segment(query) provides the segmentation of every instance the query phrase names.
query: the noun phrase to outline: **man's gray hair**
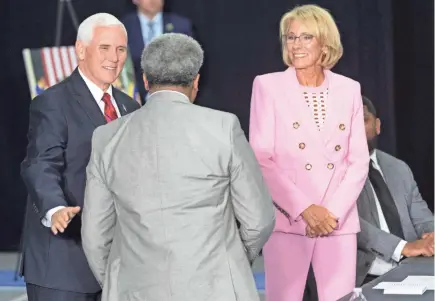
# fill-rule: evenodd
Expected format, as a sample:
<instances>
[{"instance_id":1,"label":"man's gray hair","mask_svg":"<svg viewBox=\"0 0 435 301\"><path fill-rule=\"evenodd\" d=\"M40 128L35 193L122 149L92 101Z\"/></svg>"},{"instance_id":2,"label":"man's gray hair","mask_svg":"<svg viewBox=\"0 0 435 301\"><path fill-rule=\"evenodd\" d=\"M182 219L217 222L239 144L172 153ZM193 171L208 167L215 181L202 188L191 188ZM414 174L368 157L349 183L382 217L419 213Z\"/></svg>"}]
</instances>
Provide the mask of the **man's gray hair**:
<instances>
[{"instance_id":1,"label":"man's gray hair","mask_svg":"<svg viewBox=\"0 0 435 301\"><path fill-rule=\"evenodd\" d=\"M186 87L192 84L195 78L198 74L203 62L204 55L203 50L197 41L187 35L175 33L168 33L155 38L152 42L147 45L142 54L141 61L141 67L150 85L171 86L181 86Z\"/></svg>"},{"instance_id":2,"label":"man's gray hair","mask_svg":"<svg viewBox=\"0 0 435 301\"><path fill-rule=\"evenodd\" d=\"M127 37L127 32L125 27L121 21L114 16L110 14L106 13L98 13L93 15L92 15L85 19L79 26L77 34L77 40L81 41L86 44L88 44L92 41L95 27L102 26L113 26L117 25L122 27Z\"/></svg>"}]
</instances>

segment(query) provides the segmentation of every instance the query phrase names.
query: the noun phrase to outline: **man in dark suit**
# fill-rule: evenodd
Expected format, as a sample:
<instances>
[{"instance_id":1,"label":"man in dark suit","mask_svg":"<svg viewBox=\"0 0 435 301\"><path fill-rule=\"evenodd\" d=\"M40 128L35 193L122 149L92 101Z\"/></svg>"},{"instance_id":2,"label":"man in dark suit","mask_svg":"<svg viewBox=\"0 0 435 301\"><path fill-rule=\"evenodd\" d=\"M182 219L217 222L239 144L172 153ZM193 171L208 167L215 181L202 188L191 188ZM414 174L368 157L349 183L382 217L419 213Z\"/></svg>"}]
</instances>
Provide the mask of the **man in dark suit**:
<instances>
[{"instance_id":1,"label":"man in dark suit","mask_svg":"<svg viewBox=\"0 0 435 301\"><path fill-rule=\"evenodd\" d=\"M408 165L402 161L388 154L377 149L377 138L380 133L381 122L377 116L375 107L367 97L363 97L364 115L367 139L371 158L368 178L357 202L358 210L360 218L361 230L357 237L358 247L357 256L357 274L356 285L360 286L384 274L396 266L403 257L434 256L434 216L420 194L412 173Z\"/></svg>"},{"instance_id":2,"label":"man in dark suit","mask_svg":"<svg viewBox=\"0 0 435 301\"><path fill-rule=\"evenodd\" d=\"M22 272L27 284L28 301L94 301L100 299L101 286L94 277L89 267L82 248L80 235L81 221L80 212L83 205L85 185L85 170L91 153L91 139L94 129L139 108L138 104L128 96L112 86L122 69L127 57L127 32L122 23L112 15L103 13L94 15L83 21L78 30L76 49L78 68L64 81L48 89L31 102L27 154L21 166L21 173L29 194L24 233L23 260Z\"/></svg>"},{"instance_id":3,"label":"man in dark suit","mask_svg":"<svg viewBox=\"0 0 435 301\"><path fill-rule=\"evenodd\" d=\"M147 93L143 84L142 77L142 71L140 66L141 54L146 45L154 38L164 33L180 33L192 36L193 34L192 24L190 20L186 18L173 13L164 13L163 8L164 0L133 0L133 2L137 7L137 11L126 15L122 20L127 30L129 38L129 48L131 57L133 61L135 72L136 85L138 88L142 102L145 103Z\"/></svg>"}]
</instances>

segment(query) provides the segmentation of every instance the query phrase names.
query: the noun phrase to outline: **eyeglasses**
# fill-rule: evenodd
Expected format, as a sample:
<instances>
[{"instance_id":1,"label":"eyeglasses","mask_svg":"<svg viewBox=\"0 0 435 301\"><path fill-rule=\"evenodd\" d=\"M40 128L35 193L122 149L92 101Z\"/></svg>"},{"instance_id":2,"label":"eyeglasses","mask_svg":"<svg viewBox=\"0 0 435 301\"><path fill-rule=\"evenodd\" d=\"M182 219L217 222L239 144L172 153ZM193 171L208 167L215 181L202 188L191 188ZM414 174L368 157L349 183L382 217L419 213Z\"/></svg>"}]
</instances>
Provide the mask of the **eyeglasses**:
<instances>
[{"instance_id":1,"label":"eyeglasses","mask_svg":"<svg viewBox=\"0 0 435 301\"><path fill-rule=\"evenodd\" d=\"M296 35L291 34L289 35L283 35L283 41L284 41L289 44L293 44L297 42L296 41L298 38L301 44L306 45L308 44L313 40L314 36L310 34L301 34L300 36L296 36Z\"/></svg>"}]
</instances>

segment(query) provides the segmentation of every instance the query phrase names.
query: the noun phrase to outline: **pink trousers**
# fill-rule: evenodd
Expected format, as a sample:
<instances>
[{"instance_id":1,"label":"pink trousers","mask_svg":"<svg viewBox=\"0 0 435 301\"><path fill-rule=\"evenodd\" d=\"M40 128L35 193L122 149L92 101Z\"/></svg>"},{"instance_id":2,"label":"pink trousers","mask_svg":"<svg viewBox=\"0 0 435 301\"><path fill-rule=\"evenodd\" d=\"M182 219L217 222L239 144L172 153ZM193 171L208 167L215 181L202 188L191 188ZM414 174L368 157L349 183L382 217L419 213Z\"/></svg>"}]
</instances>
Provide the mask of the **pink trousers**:
<instances>
[{"instance_id":1,"label":"pink trousers","mask_svg":"<svg viewBox=\"0 0 435 301\"><path fill-rule=\"evenodd\" d=\"M274 232L263 249L266 283L266 301L302 301L309 267L311 262L316 279L319 301L336 301L352 291L355 286L357 249L356 234L313 238L293 234Z\"/></svg>"}]
</instances>

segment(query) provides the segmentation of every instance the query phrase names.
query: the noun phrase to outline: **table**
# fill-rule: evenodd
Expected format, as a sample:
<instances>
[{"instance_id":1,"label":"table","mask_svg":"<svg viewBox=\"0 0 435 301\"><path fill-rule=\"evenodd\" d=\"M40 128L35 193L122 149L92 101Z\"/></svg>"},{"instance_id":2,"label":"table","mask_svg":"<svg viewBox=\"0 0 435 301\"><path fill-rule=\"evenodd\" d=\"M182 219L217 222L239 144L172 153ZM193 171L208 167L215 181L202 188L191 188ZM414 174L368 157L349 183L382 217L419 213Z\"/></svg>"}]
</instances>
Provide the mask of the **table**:
<instances>
[{"instance_id":1,"label":"table","mask_svg":"<svg viewBox=\"0 0 435 301\"><path fill-rule=\"evenodd\" d=\"M408 258L402 261L398 266L387 273L368 283L362 286L364 296L365 296L368 301L434 301L434 290L428 290L422 295L417 296L409 295L384 295L383 290L371 289L381 282L387 281L388 282L399 282L403 280L408 276L412 275L425 276L434 276L434 257L418 257L416 258ZM349 294L338 301L348 301L352 294Z\"/></svg>"}]
</instances>

